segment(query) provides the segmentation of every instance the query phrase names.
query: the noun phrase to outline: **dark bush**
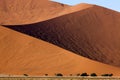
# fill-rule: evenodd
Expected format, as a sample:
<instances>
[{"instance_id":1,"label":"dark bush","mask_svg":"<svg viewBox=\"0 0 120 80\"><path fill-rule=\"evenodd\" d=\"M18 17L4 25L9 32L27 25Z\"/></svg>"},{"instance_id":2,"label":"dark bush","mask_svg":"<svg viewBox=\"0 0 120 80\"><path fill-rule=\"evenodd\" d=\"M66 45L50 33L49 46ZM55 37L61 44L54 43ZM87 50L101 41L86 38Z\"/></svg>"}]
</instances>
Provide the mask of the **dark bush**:
<instances>
[{"instance_id":1,"label":"dark bush","mask_svg":"<svg viewBox=\"0 0 120 80\"><path fill-rule=\"evenodd\" d=\"M64 75L60 73L56 73L58 74L55 74L55 76L62 76Z\"/></svg>"},{"instance_id":2,"label":"dark bush","mask_svg":"<svg viewBox=\"0 0 120 80\"><path fill-rule=\"evenodd\" d=\"M48 76L48 74L45 74L45 76Z\"/></svg>"},{"instance_id":3,"label":"dark bush","mask_svg":"<svg viewBox=\"0 0 120 80\"><path fill-rule=\"evenodd\" d=\"M91 76L97 76L97 74L95 73L91 73L90 77Z\"/></svg>"},{"instance_id":4,"label":"dark bush","mask_svg":"<svg viewBox=\"0 0 120 80\"><path fill-rule=\"evenodd\" d=\"M82 73L81 76L90 76L86 73Z\"/></svg>"},{"instance_id":5,"label":"dark bush","mask_svg":"<svg viewBox=\"0 0 120 80\"><path fill-rule=\"evenodd\" d=\"M109 74L109 76L113 76L113 74Z\"/></svg>"},{"instance_id":6,"label":"dark bush","mask_svg":"<svg viewBox=\"0 0 120 80\"><path fill-rule=\"evenodd\" d=\"M73 76L71 73L69 76Z\"/></svg>"},{"instance_id":7,"label":"dark bush","mask_svg":"<svg viewBox=\"0 0 120 80\"><path fill-rule=\"evenodd\" d=\"M24 76L28 76L28 74L23 74Z\"/></svg>"},{"instance_id":8,"label":"dark bush","mask_svg":"<svg viewBox=\"0 0 120 80\"><path fill-rule=\"evenodd\" d=\"M103 74L100 76L109 76L110 77L114 75L112 74Z\"/></svg>"}]
</instances>

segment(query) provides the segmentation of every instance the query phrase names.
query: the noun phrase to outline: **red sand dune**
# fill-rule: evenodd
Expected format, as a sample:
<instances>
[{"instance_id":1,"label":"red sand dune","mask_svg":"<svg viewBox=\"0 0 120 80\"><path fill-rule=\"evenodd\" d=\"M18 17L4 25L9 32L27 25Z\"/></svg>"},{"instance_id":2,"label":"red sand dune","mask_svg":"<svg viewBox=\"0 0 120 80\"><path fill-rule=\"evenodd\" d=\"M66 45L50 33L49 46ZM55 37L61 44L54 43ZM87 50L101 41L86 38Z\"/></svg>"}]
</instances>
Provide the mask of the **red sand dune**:
<instances>
[{"instance_id":1,"label":"red sand dune","mask_svg":"<svg viewBox=\"0 0 120 80\"><path fill-rule=\"evenodd\" d=\"M11 25L16 24L27 24L34 23L36 22L45 20L53 18L57 16L63 15L59 13L65 9L66 8L70 6L63 4L61 4L56 2L52 2L48 0L0 0L0 24L10 24L8 25L13 24Z\"/></svg>"},{"instance_id":2,"label":"red sand dune","mask_svg":"<svg viewBox=\"0 0 120 80\"><path fill-rule=\"evenodd\" d=\"M10 28L32 36L46 41L54 44L59 46L63 48L71 51L88 58L95 60L112 65L120 67L120 26L120 13L114 11L98 6L95 5L91 7L83 9L79 11L65 15L49 20L33 24L26 25L22 25L16 26L17 25L11 26L6 26Z\"/></svg>"},{"instance_id":3,"label":"red sand dune","mask_svg":"<svg viewBox=\"0 0 120 80\"><path fill-rule=\"evenodd\" d=\"M0 27L0 74L20 74L41 75L48 74L52 75L56 73L62 73L66 75L71 74L75 74L85 72L90 73L94 72L98 74L108 73L112 73L115 75L119 75L120 69L120 65L119 60L120 54L120 33L119 29L120 23L120 13L101 7L94 5L86 4L82 4L75 6L70 6L46 0L0 0L0 25L10 25L5 27L12 28L10 29L1 26ZM89 60L91 59L96 60L104 63L111 64L109 65L103 64L95 61ZM118 66L118 68L111 66L110 65ZM12 29L16 30L20 32L18 32L11 30ZM25 33L31 36L29 36L21 33ZM81 57L81 55L85 57ZM29 25L22 25L27 24Z\"/></svg>"},{"instance_id":4,"label":"red sand dune","mask_svg":"<svg viewBox=\"0 0 120 80\"><path fill-rule=\"evenodd\" d=\"M25 74L34 75L42 75L46 74L53 75L56 73L62 73L65 75L81 73L85 72L89 73L93 73L94 72L100 75L100 74L107 73L112 73L115 75L120 75L120 68L118 68L104 64L90 60L86 58L82 57L71 52L65 50L56 46L43 41L26 35L20 33L4 27L0 26L0 64L0 74L16 74L21 75Z\"/></svg>"},{"instance_id":5,"label":"red sand dune","mask_svg":"<svg viewBox=\"0 0 120 80\"><path fill-rule=\"evenodd\" d=\"M79 5L74 6L70 6L68 5L55 2L54 2L47 0L20 0L22 1L16 0L1 0L0 3L0 25L16 25L27 24L43 21L53 18L67 14L77 11L87 8L91 7L94 5L83 3L82 3Z\"/></svg>"}]
</instances>

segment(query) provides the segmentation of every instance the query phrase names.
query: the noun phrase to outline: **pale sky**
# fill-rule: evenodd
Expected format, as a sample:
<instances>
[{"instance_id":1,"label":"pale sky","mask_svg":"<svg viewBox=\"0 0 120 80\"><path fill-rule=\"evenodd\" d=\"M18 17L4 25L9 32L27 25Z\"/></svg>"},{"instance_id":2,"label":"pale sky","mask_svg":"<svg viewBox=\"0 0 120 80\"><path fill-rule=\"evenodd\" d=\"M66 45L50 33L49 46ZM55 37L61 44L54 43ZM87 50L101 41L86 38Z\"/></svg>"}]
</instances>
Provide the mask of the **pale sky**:
<instances>
[{"instance_id":1,"label":"pale sky","mask_svg":"<svg viewBox=\"0 0 120 80\"><path fill-rule=\"evenodd\" d=\"M87 3L94 4L106 7L120 12L120 0L51 0L54 1L62 3L71 5L75 5L81 3Z\"/></svg>"}]
</instances>

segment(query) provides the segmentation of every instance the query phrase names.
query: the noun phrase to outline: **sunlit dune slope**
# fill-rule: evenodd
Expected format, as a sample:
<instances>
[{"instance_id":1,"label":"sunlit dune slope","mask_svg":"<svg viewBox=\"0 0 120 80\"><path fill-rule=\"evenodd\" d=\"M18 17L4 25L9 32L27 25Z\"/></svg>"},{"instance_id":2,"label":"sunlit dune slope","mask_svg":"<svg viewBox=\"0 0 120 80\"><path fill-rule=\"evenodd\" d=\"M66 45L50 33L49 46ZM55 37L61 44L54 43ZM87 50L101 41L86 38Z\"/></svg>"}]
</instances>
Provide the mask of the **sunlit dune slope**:
<instances>
[{"instance_id":1,"label":"sunlit dune slope","mask_svg":"<svg viewBox=\"0 0 120 80\"><path fill-rule=\"evenodd\" d=\"M17 25L22 24L26 24L35 23L35 22L47 20L55 17L58 16L63 15L59 13L65 9L66 8L70 6L63 4L62 4L55 2L53 2L49 0L0 0L0 25L3 24L10 24L8 25L13 24L11 25L15 24Z\"/></svg>"},{"instance_id":2,"label":"sunlit dune slope","mask_svg":"<svg viewBox=\"0 0 120 80\"><path fill-rule=\"evenodd\" d=\"M64 75L75 74L85 72L90 73L94 72L100 75L100 74L107 73L112 73L115 75L120 75L119 72L120 72L120 68L118 68L110 66L100 63L93 61L75 54L71 52L67 51L63 49L38 39L28 36L4 27L0 26L0 74L17 74L21 75L25 74L32 75L42 75L46 74L53 75L56 73L63 73Z\"/></svg>"},{"instance_id":3,"label":"sunlit dune slope","mask_svg":"<svg viewBox=\"0 0 120 80\"><path fill-rule=\"evenodd\" d=\"M6 26L10 28L32 36L54 44L63 48L71 51L88 58L95 60L112 65L120 67L120 26L120 13L113 11L99 6L95 6L95 4L93 7L80 10L80 11L69 14L52 19L37 23L33 24L16 26Z\"/></svg>"},{"instance_id":4,"label":"sunlit dune slope","mask_svg":"<svg viewBox=\"0 0 120 80\"><path fill-rule=\"evenodd\" d=\"M81 10L82 10L93 7L94 5L93 4L81 3L80 4L73 6L69 6L69 7L64 9L61 13L61 14L65 14L63 15L68 14L80 11ZM59 17L59 16L58 15L58 17Z\"/></svg>"}]
</instances>

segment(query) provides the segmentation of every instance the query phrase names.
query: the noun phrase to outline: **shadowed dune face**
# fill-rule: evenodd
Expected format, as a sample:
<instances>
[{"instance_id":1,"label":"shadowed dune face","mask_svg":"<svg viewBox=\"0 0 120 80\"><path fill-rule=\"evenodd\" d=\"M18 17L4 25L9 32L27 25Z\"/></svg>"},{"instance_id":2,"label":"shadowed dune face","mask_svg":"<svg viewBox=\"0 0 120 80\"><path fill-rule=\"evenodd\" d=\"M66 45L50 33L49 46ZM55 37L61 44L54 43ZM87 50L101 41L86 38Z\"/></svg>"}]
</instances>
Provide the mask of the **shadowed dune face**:
<instances>
[{"instance_id":1,"label":"shadowed dune face","mask_svg":"<svg viewBox=\"0 0 120 80\"><path fill-rule=\"evenodd\" d=\"M120 44L120 13L104 8L98 6L94 6L94 7L89 8L73 13L69 14L59 17L49 20L34 24L27 25L13 26L5 26L7 27L18 31L29 35L43 40L54 44L63 48L71 51L88 58L95 60L112 65L120 67Z\"/></svg>"},{"instance_id":2,"label":"shadowed dune face","mask_svg":"<svg viewBox=\"0 0 120 80\"><path fill-rule=\"evenodd\" d=\"M35 22L47 20L61 15L63 15L59 13L64 10L64 9L70 7L67 5L62 4L55 2L54 2L47 0L0 0L0 26L1 24L3 25L7 24L9 25L13 24L11 25L15 24L17 25L22 24L26 24L35 23Z\"/></svg>"},{"instance_id":3,"label":"shadowed dune face","mask_svg":"<svg viewBox=\"0 0 120 80\"><path fill-rule=\"evenodd\" d=\"M62 73L65 75L81 73L85 72L90 73L96 72L98 75L105 73L112 73L117 76L119 76L120 68L118 68L104 64L90 60L86 58L82 57L71 52L65 50L56 46L43 41L20 33L4 27L0 26L0 74L12 74L21 75L25 74L32 75L41 75L41 76L45 74L53 75L56 73Z\"/></svg>"}]
</instances>

